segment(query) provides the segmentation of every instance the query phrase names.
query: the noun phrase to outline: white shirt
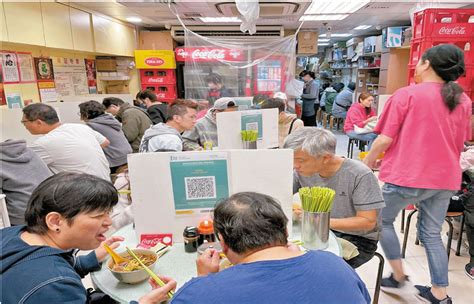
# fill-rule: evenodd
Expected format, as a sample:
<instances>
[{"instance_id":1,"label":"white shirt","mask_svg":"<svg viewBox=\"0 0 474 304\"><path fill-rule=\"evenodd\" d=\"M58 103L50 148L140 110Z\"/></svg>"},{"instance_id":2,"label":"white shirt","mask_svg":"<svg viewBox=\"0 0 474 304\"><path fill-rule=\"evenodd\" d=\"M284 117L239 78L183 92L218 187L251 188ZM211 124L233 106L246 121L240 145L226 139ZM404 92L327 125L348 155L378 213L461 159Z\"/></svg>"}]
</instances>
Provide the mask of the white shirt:
<instances>
[{"instance_id":1,"label":"white shirt","mask_svg":"<svg viewBox=\"0 0 474 304\"><path fill-rule=\"evenodd\" d=\"M107 139L104 136L85 125L79 124L63 124L35 141L31 147L42 159L54 174L64 171L82 173L86 173L97 176L106 180L110 181L110 174L109 165L104 153L100 145Z\"/></svg>"}]
</instances>

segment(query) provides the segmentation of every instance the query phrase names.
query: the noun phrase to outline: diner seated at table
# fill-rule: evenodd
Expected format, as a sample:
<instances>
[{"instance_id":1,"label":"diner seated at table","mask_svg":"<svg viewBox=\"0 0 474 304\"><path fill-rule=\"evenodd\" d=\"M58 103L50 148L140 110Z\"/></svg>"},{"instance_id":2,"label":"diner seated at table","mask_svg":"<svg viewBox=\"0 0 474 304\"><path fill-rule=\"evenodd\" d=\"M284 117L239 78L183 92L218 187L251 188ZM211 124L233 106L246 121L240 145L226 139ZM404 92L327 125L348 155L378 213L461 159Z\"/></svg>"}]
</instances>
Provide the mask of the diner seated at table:
<instances>
[{"instance_id":1,"label":"diner seated at table","mask_svg":"<svg viewBox=\"0 0 474 304\"><path fill-rule=\"evenodd\" d=\"M332 253L321 251L302 252L296 246L288 244L287 219L279 203L268 195L250 192L244 192L235 194L219 203L214 210L214 226L224 253L233 266L219 272L219 264L220 254L214 249L207 249L197 260L197 278L193 278L177 291L171 301L172 304L185 303L300 303L370 303L370 297L364 284L353 269Z\"/></svg>"},{"instance_id":2,"label":"diner seated at table","mask_svg":"<svg viewBox=\"0 0 474 304\"><path fill-rule=\"evenodd\" d=\"M181 134L185 131L192 130L196 123L196 119L198 104L191 100L177 99L174 103L169 106L168 113L168 118L166 123L159 123L150 127L144 134L140 144L139 152L165 152L174 151L176 152L183 151L183 140Z\"/></svg>"},{"instance_id":3,"label":"diner seated at table","mask_svg":"<svg viewBox=\"0 0 474 304\"><path fill-rule=\"evenodd\" d=\"M294 131L288 136L284 144L284 148L294 149L294 173L293 192L297 193L301 187L327 187L333 189L336 193L331 212L330 227L337 236L350 242L356 246L359 254L345 261L353 268L357 268L371 259L376 251L380 233L381 221L380 212L385 205L380 187L377 179L373 172L360 161L345 158L336 155L336 138L329 130L305 127Z\"/></svg>"},{"instance_id":4,"label":"diner seated at table","mask_svg":"<svg viewBox=\"0 0 474 304\"><path fill-rule=\"evenodd\" d=\"M81 279L90 272L100 270L100 263L108 255L101 245L105 242L114 249L123 238L117 237L106 239L105 235L112 223L109 213L117 202L117 191L110 182L89 174L62 172L43 181L33 192L27 206L25 217L26 225L4 228L2 232L0 273L2 277L2 287L0 291L0 297L3 303L23 303L27 304L50 303L89 303L89 293L82 284ZM176 282L163 277L166 282L165 288L158 288L141 297L138 303L145 304L157 303L167 299L166 291L176 288ZM75 257L76 249L93 251L87 255ZM107 295L103 295L111 301Z\"/></svg>"},{"instance_id":5,"label":"diner seated at table","mask_svg":"<svg viewBox=\"0 0 474 304\"><path fill-rule=\"evenodd\" d=\"M210 148L218 146L217 128L216 117L217 113L236 111L238 108L234 101L231 97L221 97L215 101L213 107L208 110L205 116L197 121L193 129L186 131L182 134L183 142L183 149L187 151L194 150L199 150L206 149L206 145L210 145Z\"/></svg>"}]
</instances>

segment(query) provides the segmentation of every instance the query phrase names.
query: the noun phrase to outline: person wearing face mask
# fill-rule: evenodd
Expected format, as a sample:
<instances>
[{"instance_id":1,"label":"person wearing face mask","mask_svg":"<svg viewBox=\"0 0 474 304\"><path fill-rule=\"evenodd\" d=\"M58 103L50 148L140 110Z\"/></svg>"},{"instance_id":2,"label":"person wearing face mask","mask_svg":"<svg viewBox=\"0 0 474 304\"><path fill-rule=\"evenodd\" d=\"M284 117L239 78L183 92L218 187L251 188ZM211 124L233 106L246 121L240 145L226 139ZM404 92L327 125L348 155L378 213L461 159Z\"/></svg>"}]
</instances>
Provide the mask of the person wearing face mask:
<instances>
[{"instance_id":1,"label":"person wearing face mask","mask_svg":"<svg viewBox=\"0 0 474 304\"><path fill-rule=\"evenodd\" d=\"M105 234L113 223L109 214L118 201L117 192L111 183L100 178L87 174L63 172L44 180L32 193L25 215L26 225L18 226L2 229L2 236L0 262L0 273L2 277L2 287L0 291L0 297L3 303L23 303L27 304L52 303L88 304L93 303L114 303L112 299L104 294L91 293L82 284L81 279L90 272L100 270L102 261L108 256L103 246L104 242L112 248L117 248L123 238L116 236L106 240ZM167 285L156 289L141 297L137 303L144 304L159 303L167 299L167 292L176 288L176 282L163 276ZM94 250L90 253L82 256L75 256L78 250ZM92 298L100 297L100 301L94 302Z\"/></svg>"},{"instance_id":2,"label":"person wearing face mask","mask_svg":"<svg viewBox=\"0 0 474 304\"><path fill-rule=\"evenodd\" d=\"M368 93L364 92L360 94L358 99L358 103L354 103L347 112L347 116L344 125L344 131L348 136L350 138L368 142L368 149L370 150L372 143L378 135L369 131L371 126L377 119L374 109L371 107L374 101L374 97ZM364 128L366 132L362 133L357 133L355 130L355 125L359 128Z\"/></svg>"},{"instance_id":3,"label":"person wearing face mask","mask_svg":"<svg viewBox=\"0 0 474 304\"><path fill-rule=\"evenodd\" d=\"M183 151L183 140L181 134L185 131L192 130L196 123L197 110L198 106L196 102L189 100L182 100L178 99L168 107L168 119L166 123L159 123L146 130L141 142L139 152L155 152L178 151Z\"/></svg>"},{"instance_id":4,"label":"person wearing face mask","mask_svg":"<svg viewBox=\"0 0 474 304\"><path fill-rule=\"evenodd\" d=\"M448 280L448 257L441 239L441 230L451 197L461 183L461 168L459 164L460 155L464 147L464 142L471 139L471 101L459 85L454 82L465 73L464 54L456 45L442 44L426 50L416 66L415 72L416 84L397 90L386 103L384 110L374 130L379 136L374 142L370 152L364 161L370 168L378 167L377 157L380 153L385 152L380 169L379 179L385 182L383 191L386 207L382 213L383 223L381 245L393 271L392 275L382 281L382 290L399 294L405 289L414 291L418 297L429 303L453 303L447 294ZM395 218L408 204L415 204L418 209L418 237L426 252L431 278L431 287L417 285L415 290L411 286L401 261L399 241L393 225Z\"/></svg>"}]
</instances>

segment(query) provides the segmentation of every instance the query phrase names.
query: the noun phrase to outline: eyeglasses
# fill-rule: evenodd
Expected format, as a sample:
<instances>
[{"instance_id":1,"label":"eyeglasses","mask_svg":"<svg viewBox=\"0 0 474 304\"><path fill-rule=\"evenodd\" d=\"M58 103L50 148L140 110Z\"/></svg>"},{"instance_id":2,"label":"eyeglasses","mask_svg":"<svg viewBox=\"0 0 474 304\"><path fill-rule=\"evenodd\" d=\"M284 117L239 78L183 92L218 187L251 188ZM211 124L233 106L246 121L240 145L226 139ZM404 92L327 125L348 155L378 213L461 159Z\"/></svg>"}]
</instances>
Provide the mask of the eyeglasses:
<instances>
[{"instance_id":1,"label":"eyeglasses","mask_svg":"<svg viewBox=\"0 0 474 304\"><path fill-rule=\"evenodd\" d=\"M21 123L24 124L28 122L31 122L35 120L21 120Z\"/></svg>"}]
</instances>

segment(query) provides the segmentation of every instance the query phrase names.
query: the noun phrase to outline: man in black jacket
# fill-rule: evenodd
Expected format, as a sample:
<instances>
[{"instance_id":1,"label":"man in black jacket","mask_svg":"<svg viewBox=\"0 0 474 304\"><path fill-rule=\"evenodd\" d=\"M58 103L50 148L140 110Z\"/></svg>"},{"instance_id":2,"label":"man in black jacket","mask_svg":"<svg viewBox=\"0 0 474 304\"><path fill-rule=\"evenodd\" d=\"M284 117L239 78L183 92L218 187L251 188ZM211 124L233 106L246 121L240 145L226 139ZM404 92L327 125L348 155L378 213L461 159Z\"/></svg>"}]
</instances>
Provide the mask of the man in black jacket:
<instances>
[{"instance_id":1,"label":"man in black jacket","mask_svg":"<svg viewBox=\"0 0 474 304\"><path fill-rule=\"evenodd\" d=\"M168 112L167 108L168 108L167 104L162 102L158 101L157 96L150 90L142 90L137 95L137 99L141 101L145 104L147 108L147 112L152 120L153 125L157 124L161 122L165 123L167 119L167 112Z\"/></svg>"}]
</instances>

